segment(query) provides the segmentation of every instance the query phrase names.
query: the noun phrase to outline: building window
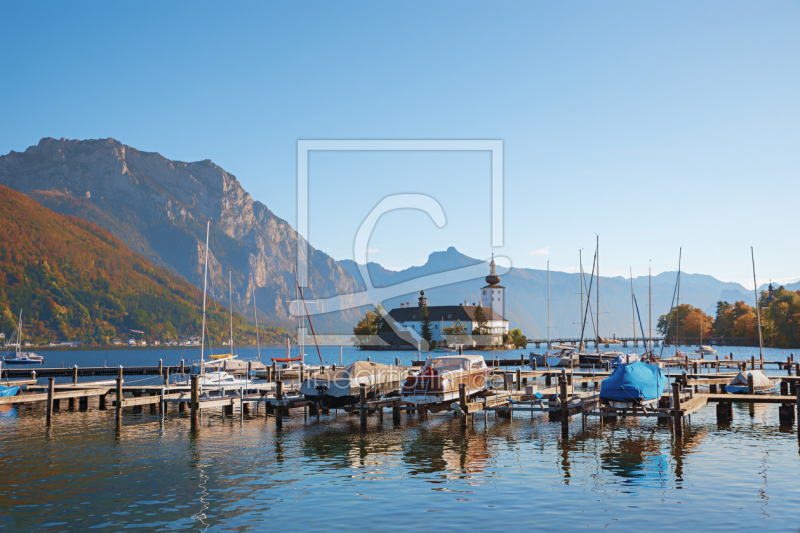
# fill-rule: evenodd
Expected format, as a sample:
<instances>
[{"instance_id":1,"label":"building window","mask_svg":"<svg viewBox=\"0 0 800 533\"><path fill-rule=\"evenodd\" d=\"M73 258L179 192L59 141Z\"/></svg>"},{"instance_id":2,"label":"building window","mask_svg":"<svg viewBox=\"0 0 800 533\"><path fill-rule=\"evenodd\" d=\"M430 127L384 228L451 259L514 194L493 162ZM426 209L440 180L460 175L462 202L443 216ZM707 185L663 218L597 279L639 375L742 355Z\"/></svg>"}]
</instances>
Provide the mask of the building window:
<instances>
[{"instance_id":1,"label":"building window","mask_svg":"<svg viewBox=\"0 0 800 533\"><path fill-rule=\"evenodd\" d=\"M452 318L452 314L448 314L448 319L451 319Z\"/></svg>"},{"instance_id":2,"label":"building window","mask_svg":"<svg viewBox=\"0 0 800 533\"><path fill-rule=\"evenodd\" d=\"M411 319L412 317L412 319L416 319L416 315L412 315Z\"/></svg>"}]
</instances>

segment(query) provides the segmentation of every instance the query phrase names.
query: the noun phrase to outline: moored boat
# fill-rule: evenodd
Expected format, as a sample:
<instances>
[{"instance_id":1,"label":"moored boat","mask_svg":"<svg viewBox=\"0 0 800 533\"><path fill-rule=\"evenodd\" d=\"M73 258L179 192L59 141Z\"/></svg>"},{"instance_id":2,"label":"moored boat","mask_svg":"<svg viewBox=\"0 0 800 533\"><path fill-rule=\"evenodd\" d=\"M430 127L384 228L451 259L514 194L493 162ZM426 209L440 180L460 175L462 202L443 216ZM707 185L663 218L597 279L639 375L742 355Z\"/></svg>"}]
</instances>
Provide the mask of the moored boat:
<instances>
[{"instance_id":1,"label":"moored boat","mask_svg":"<svg viewBox=\"0 0 800 533\"><path fill-rule=\"evenodd\" d=\"M753 375L754 394L769 394L777 392L781 382L781 378L769 377L761 370L751 370L744 372L739 372L734 378L726 387L727 392L734 394L749 394L748 376Z\"/></svg>"},{"instance_id":2,"label":"moored boat","mask_svg":"<svg viewBox=\"0 0 800 533\"><path fill-rule=\"evenodd\" d=\"M404 401L422 405L453 402L459 398L459 386L463 383L466 387L466 393L468 397L479 394L487 388L490 371L482 355L455 355L435 357L427 360L418 374L408 377L403 385L401 395Z\"/></svg>"},{"instance_id":3,"label":"moored boat","mask_svg":"<svg viewBox=\"0 0 800 533\"><path fill-rule=\"evenodd\" d=\"M364 361L358 361L350 365L336 369L330 368L325 372L305 379L300 387L300 392L306 399L317 402L321 406L325 408L339 408L358 403L360 399L360 385L365 384L367 399L376 399L389 394L398 392L408 374L406 370L400 367Z\"/></svg>"},{"instance_id":4,"label":"moored boat","mask_svg":"<svg viewBox=\"0 0 800 533\"><path fill-rule=\"evenodd\" d=\"M6 352L3 362L8 365L39 365L43 364L43 357L33 352L23 352L19 350L22 344L22 310L20 310L19 318L17 327L7 345L7 347L14 347L15 349L13 353Z\"/></svg>"},{"instance_id":5,"label":"moored boat","mask_svg":"<svg viewBox=\"0 0 800 533\"><path fill-rule=\"evenodd\" d=\"M647 406L657 402L663 393L668 381L661 368L657 366L638 361L633 363L618 366L609 377L601 382L601 388L599 396L602 404L615 409Z\"/></svg>"}]
</instances>

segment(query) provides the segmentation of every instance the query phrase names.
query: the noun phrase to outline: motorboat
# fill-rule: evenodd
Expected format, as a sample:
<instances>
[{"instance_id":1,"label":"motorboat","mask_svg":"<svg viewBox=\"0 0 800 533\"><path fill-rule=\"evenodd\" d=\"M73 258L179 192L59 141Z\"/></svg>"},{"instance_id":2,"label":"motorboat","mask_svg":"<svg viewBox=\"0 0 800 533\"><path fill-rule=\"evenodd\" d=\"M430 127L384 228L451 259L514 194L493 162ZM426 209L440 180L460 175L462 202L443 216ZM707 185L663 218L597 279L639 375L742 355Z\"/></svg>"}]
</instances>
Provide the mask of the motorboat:
<instances>
[{"instance_id":1,"label":"motorboat","mask_svg":"<svg viewBox=\"0 0 800 533\"><path fill-rule=\"evenodd\" d=\"M625 355L620 351L605 351L607 352L583 353L580 354L581 362L588 365L596 365L600 367L604 366L607 363L612 363L617 357Z\"/></svg>"},{"instance_id":2,"label":"motorboat","mask_svg":"<svg viewBox=\"0 0 800 533\"><path fill-rule=\"evenodd\" d=\"M33 352L24 352L19 350L22 344L22 309L20 312L17 327L9 340L6 348L14 347L15 349L13 353L6 352L3 362L8 365L39 365L43 364L43 357Z\"/></svg>"},{"instance_id":3,"label":"motorboat","mask_svg":"<svg viewBox=\"0 0 800 533\"><path fill-rule=\"evenodd\" d=\"M713 347L704 345L701 345L697 351L699 354L706 355L714 355L718 352Z\"/></svg>"},{"instance_id":4,"label":"motorboat","mask_svg":"<svg viewBox=\"0 0 800 533\"><path fill-rule=\"evenodd\" d=\"M433 357L427 360L418 374L410 376L406 379L401 392L401 398L405 401L421 405L453 402L459 398L459 385L465 384L467 397L474 396L482 392L488 387L490 371L482 355L453 355Z\"/></svg>"},{"instance_id":5,"label":"motorboat","mask_svg":"<svg viewBox=\"0 0 800 533\"><path fill-rule=\"evenodd\" d=\"M668 380L659 366L638 361L633 363L620 365L614 369L610 376L602 381L599 395L602 405L608 408L619 409L645 407L657 403L664 391Z\"/></svg>"},{"instance_id":6,"label":"motorboat","mask_svg":"<svg viewBox=\"0 0 800 533\"><path fill-rule=\"evenodd\" d=\"M548 354L546 356L546 365L549 367L568 367L570 368L579 366L580 362L580 356L577 351L577 346L567 345L554 345L551 346L554 351L558 351L558 353Z\"/></svg>"},{"instance_id":7,"label":"motorboat","mask_svg":"<svg viewBox=\"0 0 800 533\"><path fill-rule=\"evenodd\" d=\"M763 370L751 370L744 372L739 372L726 387L727 392L734 394L749 394L748 376L752 374L753 380L755 394L769 394L777 392L781 382L780 378L766 376Z\"/></svg>"},{"instance_id":8,"label":"motorboat","mask_svg":"<svg viewBox=\"0 0 800 533\"><path fill-rule=\"evenodd\" d=\"M201 388L210 389L208 388L218 389L223 388L238 389L243 387L247 388L253 384L252 380L244 379L240 379L222 369L220 365L215 368L202 368L215 362L207 362L202 365L198 364L192 364L189 375L199 375L199 384ZM176 381L173 385L183 386L187 386L191 385L191 379L181 381Z\"/></svg>"},{"instance_id":9,"label":"motorboat","mask_svg":"<svg viewBox=\"0 0 800 533\"><path fill-rule=\"evenodd\" d=\"M401 386L408 375L408 371L400 367L396 366L364 361L358 361L347 366L335 369L331 367L325 372L305 379L301 385L299 391L306 399L317 402L323 408L338 408L360 403L360 385L365 384L367 399L376 399L389 394L399 392Z\"/></svg>"}]
</instances>

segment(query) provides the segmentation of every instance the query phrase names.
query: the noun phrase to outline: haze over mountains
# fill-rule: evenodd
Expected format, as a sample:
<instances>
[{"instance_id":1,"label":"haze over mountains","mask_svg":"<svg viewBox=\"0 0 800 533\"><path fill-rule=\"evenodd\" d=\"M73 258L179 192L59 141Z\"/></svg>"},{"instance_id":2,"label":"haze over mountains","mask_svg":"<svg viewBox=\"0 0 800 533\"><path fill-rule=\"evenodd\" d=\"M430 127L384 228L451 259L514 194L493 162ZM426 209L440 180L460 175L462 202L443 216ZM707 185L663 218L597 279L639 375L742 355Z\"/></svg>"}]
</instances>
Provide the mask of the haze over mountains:
<instances>
[{"instance_id":1,"label":"haze over mountains","mask_svg":"<svg viewBox=\"0 0 800 533\"><path fill-rule=\"evenodd\" d=\"M291 325L287 304L294 296L294 254L298 235L289 223L275 216L266 205L250 197L235 177L208 160L191 163L169 160L157 153L142 152L112 139L82 141L46 138L21 153L13 152L0 158L0 183L22 192L56 212L74 215L98 224L143 256L194 284L200 286L206 222L211 217L210 262L210 295L227 303L228 286L227 269L232 269L234 309L249 315L254 291L262 321L276 325ZM530 337L546 337L547 281L546 271L512 268L501 282L507 289L507 318ZM308 298L325 298L362 291L364 286L354 261L337 261L309 245L310 254ZM580 288L578 275L551 271L551 333L553 337L579 335ZM630 283L626 278L600 278L600 335L632 335ZM681 300L712 313L717 300L751 300L754 296L740 284L722 282L708 275L682 274ZM388 285L481 262L451 249L432 253L425 265L394 272L373 263L367 265L374 285ZM477 302L482 279L439 287L425 287L429 305ZM318 332L348 334L365 308L342 311L314 318ZM663 273L653 277L653 322L670 308L676 274ZM647 329L647 276L633 279L643 323ZM417 294L407 294L383 303L388 309L408 301L415 305ZM586 335L594 335L590 321Z\"/></svg>"}]
</instances>

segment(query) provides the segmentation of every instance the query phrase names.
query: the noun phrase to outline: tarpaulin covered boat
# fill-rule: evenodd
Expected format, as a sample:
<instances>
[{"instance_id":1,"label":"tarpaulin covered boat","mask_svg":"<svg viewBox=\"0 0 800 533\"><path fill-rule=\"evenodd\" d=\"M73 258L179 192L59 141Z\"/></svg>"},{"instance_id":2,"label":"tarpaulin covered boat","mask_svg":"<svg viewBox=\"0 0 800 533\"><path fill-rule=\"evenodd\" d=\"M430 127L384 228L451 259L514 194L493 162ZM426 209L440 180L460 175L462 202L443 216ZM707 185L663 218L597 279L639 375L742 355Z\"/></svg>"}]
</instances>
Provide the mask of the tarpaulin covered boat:
<instances>
[{"instance_id":1,"label":"tarpaulin covered boat","mask_svg":"<svg viewBox=\"0 0 800 533\"><path fill-rule=\"evenodd\" d=\"M658 366L645 363L641 361L618 366L609 377L601 382L600 399L611 403L623 403L629 406L636 406L657 401L661 396L667 384L667 379L662 370Z\"/></svg>"},{"instance_id":2,"label":"tarpaulin covered boat","mask_svg":"<svg viewBox=\"0 0 800 533\"><path fill-rule=\"evenodd\" d=\"M737 375L726 387L727 392L735 394L749 394L748 379L748 375L753 375L754 394L767 394L776 392L782 379L768 376L761 370L751 370L744 372L739 372Z\"/></svg>"}]
</instances>

